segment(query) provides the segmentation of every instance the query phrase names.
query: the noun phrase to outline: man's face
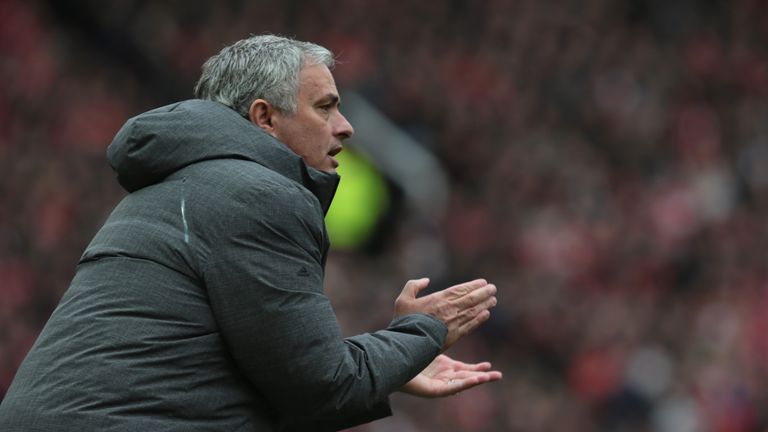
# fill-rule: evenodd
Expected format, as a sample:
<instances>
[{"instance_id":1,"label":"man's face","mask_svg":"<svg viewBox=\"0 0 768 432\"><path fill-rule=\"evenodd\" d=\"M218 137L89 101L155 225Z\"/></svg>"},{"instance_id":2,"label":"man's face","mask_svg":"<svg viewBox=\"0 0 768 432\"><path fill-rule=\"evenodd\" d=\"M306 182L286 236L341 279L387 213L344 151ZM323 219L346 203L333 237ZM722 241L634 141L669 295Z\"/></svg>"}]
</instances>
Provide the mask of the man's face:
<instances>
[{"instance_id":1,"label":"man's face","mask_svg":"<svg viewBox=\"0 0 768 432\"><path fill-rule=\"evenodd\" d=\"M299 75L299 85L296 114L288 115L277 112L272 117L275 137L304 159L305 163L309 166L325 172L335 173L338 163L334 156L342 150L342 140L351 137L354 131L351 125L339 111L340 100L333 77L327 66L320 64L303 67Z\"/></svg>"}]
</instances>

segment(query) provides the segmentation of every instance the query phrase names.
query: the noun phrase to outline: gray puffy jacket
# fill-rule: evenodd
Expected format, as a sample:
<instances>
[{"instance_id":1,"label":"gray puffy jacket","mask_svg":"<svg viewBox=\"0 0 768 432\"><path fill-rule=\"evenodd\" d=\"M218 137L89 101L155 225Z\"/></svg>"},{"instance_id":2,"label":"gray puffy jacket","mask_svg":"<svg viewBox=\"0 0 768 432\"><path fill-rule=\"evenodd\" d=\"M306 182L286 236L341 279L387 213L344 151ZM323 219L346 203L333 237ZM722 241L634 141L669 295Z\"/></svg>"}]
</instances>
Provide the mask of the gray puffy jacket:
<instances>
[{"instance_id":1,"label":"gray puffy jacket","mask_svg":"<svg viewBox=\"0 0 768 432\"><path fill-rule=\"evenodd\" d=\"M128 195L120 202L83 254L73 281L21 367L0 407L0 431L209 431L337 430L390 415L388 396L423 369L438 354L447 330L441 322L427 315L410 315L393 321L387 329L344 339L322 285L328 242L323 219L338 184L338 177L309 168L293 152L227 107L211 101L191 100L156 109L128 120L108 149L108 157Z\"/></svg>"}]
</instances>

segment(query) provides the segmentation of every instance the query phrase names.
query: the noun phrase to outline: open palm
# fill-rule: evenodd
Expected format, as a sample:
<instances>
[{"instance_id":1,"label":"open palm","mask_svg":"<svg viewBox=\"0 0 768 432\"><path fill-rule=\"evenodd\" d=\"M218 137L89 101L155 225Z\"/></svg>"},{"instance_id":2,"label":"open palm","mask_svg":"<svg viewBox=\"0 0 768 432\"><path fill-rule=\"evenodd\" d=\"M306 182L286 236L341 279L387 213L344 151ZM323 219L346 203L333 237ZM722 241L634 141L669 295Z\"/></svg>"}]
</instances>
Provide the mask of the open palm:
<instances>
[{"instance_id":1,"label":"open palm","mask_svg":"<svg viewBox=\"0 0 768 432\"><path fill-rule=\"evenodd\" d=\"M491 364L487 362L470 364L454 360L447 356L441 354L424 370L401 388L403 392L417 396L431 398L453 395L483 383L500 380L502 376L501 372L491 370Z\"/></svg>"}]
</instances>

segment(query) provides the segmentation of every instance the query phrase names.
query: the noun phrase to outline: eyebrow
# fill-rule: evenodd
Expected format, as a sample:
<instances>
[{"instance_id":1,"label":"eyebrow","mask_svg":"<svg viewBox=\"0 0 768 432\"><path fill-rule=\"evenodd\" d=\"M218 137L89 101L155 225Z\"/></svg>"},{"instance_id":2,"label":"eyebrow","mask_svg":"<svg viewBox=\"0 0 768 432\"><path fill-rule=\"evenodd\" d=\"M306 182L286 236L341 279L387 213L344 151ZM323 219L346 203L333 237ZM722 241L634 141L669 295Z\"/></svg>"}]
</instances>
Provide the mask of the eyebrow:
<instances>
[{"instance_id":1,"label":"eyebrow","mask_svg":"<svg viewBox=\"0 0 768 432\"><path fill-rule=\"evenodd\" d=\"M337 94L331 93L329 93L317 100L316 105L323 105L329 103L336 105L334 104L340 104L340 98Z\"/></svg>"}]
</instances>

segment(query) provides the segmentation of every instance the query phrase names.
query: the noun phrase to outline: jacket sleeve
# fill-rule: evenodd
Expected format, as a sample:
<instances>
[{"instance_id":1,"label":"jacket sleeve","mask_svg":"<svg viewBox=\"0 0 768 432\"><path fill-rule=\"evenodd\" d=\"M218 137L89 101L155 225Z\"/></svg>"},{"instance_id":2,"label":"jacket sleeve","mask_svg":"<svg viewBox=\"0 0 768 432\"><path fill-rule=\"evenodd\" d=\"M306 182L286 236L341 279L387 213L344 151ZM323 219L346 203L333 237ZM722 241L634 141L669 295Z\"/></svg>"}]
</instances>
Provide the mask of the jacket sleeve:
<instances>
[{"instance_id":1,"label":"jacket sleeve","mask_svg":"<svg viewBox=\"0 0 768 432\"><path fill-rule=\"evenodd\" d=\"M211 231L204 275L210 301L220 330L237 366L261 395L271 402L283 419L287 419L285 430L337 430L390 415L388 396L425 368L439 353L447 330L442 322L428 315L409 315L395 320L384 330L344 339L328 298L323 294L323 257L324 232L322 214L316 199L306 191L297 187L293 190L261 190L258 196L219 209L218 229Z\"/></svg>"}]
</instances>

